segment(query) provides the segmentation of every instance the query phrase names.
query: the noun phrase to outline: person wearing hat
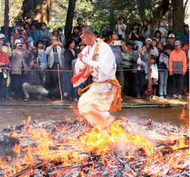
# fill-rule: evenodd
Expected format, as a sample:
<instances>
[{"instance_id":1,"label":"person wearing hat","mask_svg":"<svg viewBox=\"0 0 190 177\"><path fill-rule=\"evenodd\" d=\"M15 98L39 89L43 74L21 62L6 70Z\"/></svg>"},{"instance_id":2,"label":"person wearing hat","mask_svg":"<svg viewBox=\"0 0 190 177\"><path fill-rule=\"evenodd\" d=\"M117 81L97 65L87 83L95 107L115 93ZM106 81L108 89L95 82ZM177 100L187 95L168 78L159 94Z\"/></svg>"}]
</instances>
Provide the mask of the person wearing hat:
<instances>
[{"instance_id":1,"label":"person wearing hat","mask_svg":"<svg viewBox=\"0 0 190 177\"><path fill-rule=\"evenodd\" d=\"M178 98L181 99L183 94L183 77L185 74L187 70L187 59L186 54L181 48L181 41L177 40L176 40L174 44L175 44L175 49L170 53L169 66L169 72L171 77L172 75L172 89L171 91L174 99ZM176 84L177 86L178 84L178 90L177 88ZM177 94L178 92L178 96Z\"/></svg>"},{"instance_id":2,"label":"person wearing hat","mask_svg":"<svg viewBox=\"0 0 190 177\"><path fill-rule=\"evenodd\" d=\"M17 25L14 29L14 35L13 40L14 42L17 38L18 39L22 37L24 39L25 45L28 37L28 36L24 29L18 26Z\"/></svg>"},{"instance_id":3,"label":"person wearing hat","mask_svg":"<svg viewBox=\"0 0 190 177\"><path fill-rule=\"evenodd\" d=\"M11 57L12 55L12 51L10 47L10 44L7 40L6 42L6 38L4 34L2 33L0 33L0 44L2 44L2 50L7 53L8 57Z\"/></svg>"},{"instance_id":4,"label":"person wearing hat","mask_svg":"<svg viewBox=\"0 0 190 177\"><path fill-rule=\"evenodd\" d=\"M27 67L25 61L25 52L26 51L22 50L22 43L20 39L16 39L15 42L15 48L12 53L12 63L11 61L12 67L11 74L11 82L13 95L17 100L20 97L22 97L22 85L24 81L25 78L24 73L24 69L28 68Z\"/></svg>"},{"instance_id":5,"label":"person wearing hat","mask_svg":"<svg viewBox=\"0 0 190 177\"><path fill-rule=\"evenodd\" d=\"M36 59L38 55L38 51L37 50L34 46L34 41L32 37L28 37L26 44L27 47L26 52L26 57L25 55L26 59L26 63L28 67L29 65L29 64L32 59Z\"/></svg>"},{"instance_id":6,"label":"person wearing hat","mask_svg":"<svg viewBox=\"0 0 190 177\"><path fill-rule=\"evenodd\" d=\"M175 48L174 41L175 43L175 36L172 32L170 35L169 33L168 39L168 43L171 47L172 52Z\"/></svg>"},{"instance_id":7,"label":"person wearing hat","mask_svg":"<svg viewBox=\"0 0 190 177\"><path fill-rule=\"evenodd\" d=\"M59 37L59 33L58 28L54 28L52 33L52 37L55 36L57 37L57 42L58 42L60 47L63 48L64 48L63 44L60 38Z\"/></svg>"},{"instance_id":8,"label":"person wearing hat","mask_svg":"<svg viewBox=\"0 0 190 177\"><path fill-rule=\"evenodd\" d=\"M155 55L153 56L158 57L159 55L158 49L152 45L152 39L148 38L146 39L146 43L144 47L143 46L144 53L145 61L148 61L148 57L151 55Z\"/></svg>"},{"instance_id":9,"label":"person wearing hat","mask_svg":"<svg viewBox=\"0 0 190 177\"><path fill-rule=\"evenodd\" d=\"M152 55L148 56L150 57L151 63L151 82L153 90L152 99L155 100L156 98L156 90L158 83L158 68L156 62L156 56ZM145 70L145 74L146 74L145 78L147 81L148 84L148 62L146 62Z\"/></svg>"},{"instance_id":10,"label":"person wearing hat","mask_svg":"<svg viewBox=\"0 0 190 177\"><path fill-rule=\"evenodd\" d=\"M30 36L33 38L34 42L34 46L36 46L38 40L41 40L41 37L39 29L38 31L35 24L33 24L35 23L31 24L31 29Z\"/></svg>"},{"instance_id":11,"label":"person wearing hat","mask_svg":"<svg viewBox=\"0 0 190 177\"><path fill-rule=\"evenodd\" d=\"M3 67L7 66L10 63L7 53L2 50L2 46L3 47L1 43L0 44L0 102L6 102L6 95L7 89L6 91L7 81L7 76L4 72Z\"/></svg>"}]
</instances>

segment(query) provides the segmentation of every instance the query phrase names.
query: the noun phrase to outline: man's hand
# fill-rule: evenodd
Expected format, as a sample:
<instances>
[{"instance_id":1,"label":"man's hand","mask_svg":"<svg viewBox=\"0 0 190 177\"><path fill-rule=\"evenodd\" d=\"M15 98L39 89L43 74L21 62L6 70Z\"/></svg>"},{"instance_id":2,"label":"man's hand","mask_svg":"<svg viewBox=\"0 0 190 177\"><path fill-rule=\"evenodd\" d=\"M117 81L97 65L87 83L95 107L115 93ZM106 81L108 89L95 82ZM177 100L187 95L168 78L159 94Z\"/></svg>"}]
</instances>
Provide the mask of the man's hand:
<instances>
[{"instance_id":1,"label":"man's hand","mask_svg":"<svg viewBox=\"0 0 190 177\"><path fill-rule=\"evenodd\" d=\"M140 54L144 55L144 49L142 48L137 52Z\"/></svg>"},{"instance_id":2,"label":"man's hand","mask_svg":"<svg viewBox=\"0 0 190 177\"><path fill-rule=\"evenodd\" d=\"M158 82L158 78L156 78L155 81Z\"/></svg>"}]
</instances>

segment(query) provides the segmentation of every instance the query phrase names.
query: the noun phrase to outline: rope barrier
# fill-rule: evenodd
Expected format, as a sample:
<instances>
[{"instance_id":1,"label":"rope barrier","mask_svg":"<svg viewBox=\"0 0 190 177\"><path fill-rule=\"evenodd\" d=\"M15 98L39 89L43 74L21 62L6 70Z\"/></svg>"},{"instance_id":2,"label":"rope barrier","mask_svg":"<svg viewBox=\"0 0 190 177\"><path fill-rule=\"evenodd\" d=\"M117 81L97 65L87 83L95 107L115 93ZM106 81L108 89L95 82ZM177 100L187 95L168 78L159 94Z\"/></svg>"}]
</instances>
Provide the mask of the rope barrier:
<instances>
[{"instance_id":1,"label":"rope barrier","mask_svg":"<svg viewBox=\"0 0 190 177\"><path fill-rule=\"evenodd\" d=\"M140 69L119 69L116 71L144 71L145 70L143 67L142 69L138 70ZM17 69L11 68L11 70L16 71L34 71L34 69ZM74 72L74 70L67 70L59 69L59 72ZM47 69L43 71L48 72L57 71L58 73L58 70L55 70ZM169 69L158 69L158 71L163 71L168 70L169 72ZM180 70L172 70L175 71L182 71ZM186 70L189 71L189 68Z\"/></svg>"}]
</instances>

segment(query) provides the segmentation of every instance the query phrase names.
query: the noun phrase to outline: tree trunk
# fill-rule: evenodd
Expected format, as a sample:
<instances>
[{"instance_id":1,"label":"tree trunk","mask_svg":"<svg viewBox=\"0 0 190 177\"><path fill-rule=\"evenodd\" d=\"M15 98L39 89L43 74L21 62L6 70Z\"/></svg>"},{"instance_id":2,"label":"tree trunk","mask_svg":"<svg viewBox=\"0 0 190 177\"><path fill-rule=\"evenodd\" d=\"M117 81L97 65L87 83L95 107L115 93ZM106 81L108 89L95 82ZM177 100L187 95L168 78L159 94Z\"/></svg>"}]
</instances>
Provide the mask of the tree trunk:
<instances>
[{"instance_id":1,"label":"tree trunk","mask_svg":"<svg viewBox=\"0 0 190 177\"><path fill-rule=\"evenodd\" d=\"M143 0L138 0L138 6L139 14L142 22L143 21L146 19L145 10L145 1Z\"/></svg>"},{"instance_id":2,"label":"tree trunk","mask_svg":"<svg viewBox=\"0 0 190 177\"><path fill-rule=\"evenodd\" d=\"M5 0L5 15L4 20L5 34L5 35L8 40L8 35L9 21L9 0Z\"/></svg>"},{"instance_id":3,"label":"tree trunk","mask_svg":"<svg viewBox=\"0 0 190 177\"><path fill-rule=\"evenodd\" d=\"M36 20L34 21L49 23L51 15L52 4L52 0L24 0L23 3L20 14L18 15L17 19L20 19L26 21L27 19L31 19L31 21L32 21Z\"/></svg>"},{"instance_id":4,"label":"tree trunk","mask_svg":"<svg viewBox=\"0 0 190 177\"><path fill-rule=\"evenodd\" d=\"M176 32L183 32L184 20L184 12L183 1L181 0L172 0L173 8L173 31Z\"/></svg>"},{"instance_id":5,"label":"tree trunk","mask_svg":"<svg viewBox=\"0 0 190 177\"><path fill-rule=\"evenodd\" d=\"M72 30L72 27L74 15L75 6L76 0L69 0L69 2L67 14L65 29L65 34L66 42L69 38Z\"/></svg>"}]
</instances>

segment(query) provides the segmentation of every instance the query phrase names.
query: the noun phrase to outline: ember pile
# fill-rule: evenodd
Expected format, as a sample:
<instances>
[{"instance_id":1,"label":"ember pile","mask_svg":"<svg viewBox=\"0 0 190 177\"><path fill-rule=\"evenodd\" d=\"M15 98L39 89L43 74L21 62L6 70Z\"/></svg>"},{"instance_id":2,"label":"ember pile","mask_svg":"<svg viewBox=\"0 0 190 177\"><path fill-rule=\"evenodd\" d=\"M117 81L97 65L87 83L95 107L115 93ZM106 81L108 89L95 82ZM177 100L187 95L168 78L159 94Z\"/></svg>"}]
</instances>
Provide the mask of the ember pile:
<instances>
[{"instance_id":1,"label":"ember pile","mask_svg":"<svg viewBox=\"0 0 190 177\"><path fill-rule=\"evenodd\" d=\"M25 177L39 177L43 176L52 177L97 177L101 176L108 177L116 177L153 176L172 177L189 176L189 138L186 134L184 129L177 126L172 126L166 123L159 123L149 120L142 124L131 121L125 118L120 118L113 124L109 130L109 137L104 138L97 128L93 128L89 124L82 120L71 121L69 120L56 122L52 121L44 122L31 121L29 117L28 122L24 122L20 125L4 129L0 134L0 145L4 140L8 140L16 142L9 155L4 156L0 158L0 176Z\"/></svg>"}]
</instances>

